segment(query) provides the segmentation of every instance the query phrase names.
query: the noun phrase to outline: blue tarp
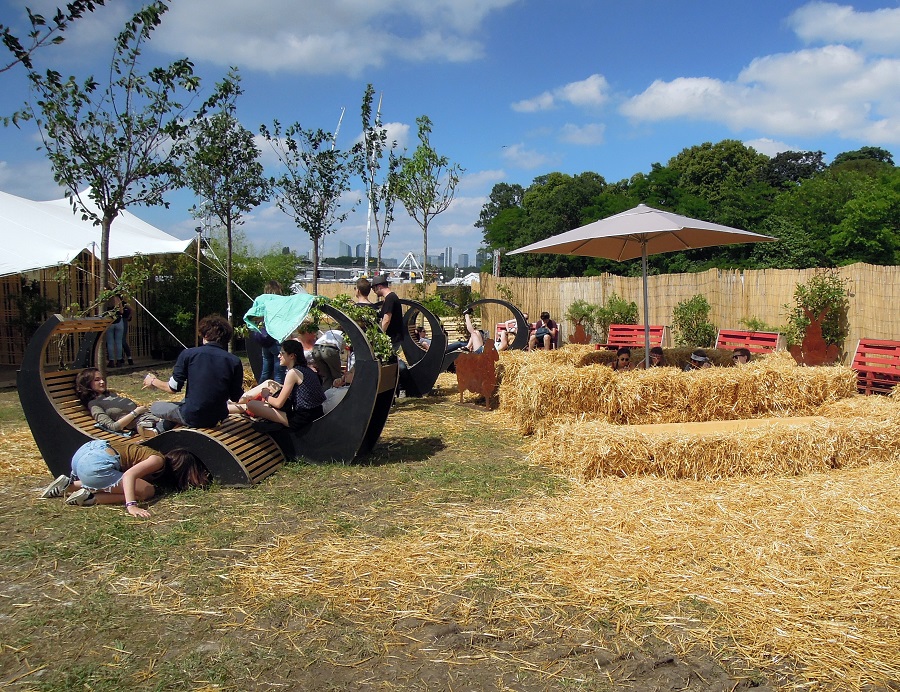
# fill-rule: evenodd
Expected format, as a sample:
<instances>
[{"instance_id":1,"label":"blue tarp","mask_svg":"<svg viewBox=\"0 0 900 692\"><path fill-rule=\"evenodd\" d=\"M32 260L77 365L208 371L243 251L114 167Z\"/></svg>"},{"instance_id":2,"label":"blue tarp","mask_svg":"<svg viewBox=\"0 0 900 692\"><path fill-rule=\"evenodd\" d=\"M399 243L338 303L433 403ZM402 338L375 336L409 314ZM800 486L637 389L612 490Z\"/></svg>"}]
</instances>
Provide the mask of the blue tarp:
<instances>
[{"instance_id":1,"label":"blue tarp","mask_svg":"<svg viewBox=\"0 0 900 692\"><path fill-rule=\"evenodd\" d=\"M270 294L265 294L256 298L253 304L244 317L244 322L251 331L259 331L258 326L259 318L262 318L267 333L279 342L283 341L291 335L307 316L314 300L317 296L304 293L285 296Z\"/></svg>"}]
</instances>

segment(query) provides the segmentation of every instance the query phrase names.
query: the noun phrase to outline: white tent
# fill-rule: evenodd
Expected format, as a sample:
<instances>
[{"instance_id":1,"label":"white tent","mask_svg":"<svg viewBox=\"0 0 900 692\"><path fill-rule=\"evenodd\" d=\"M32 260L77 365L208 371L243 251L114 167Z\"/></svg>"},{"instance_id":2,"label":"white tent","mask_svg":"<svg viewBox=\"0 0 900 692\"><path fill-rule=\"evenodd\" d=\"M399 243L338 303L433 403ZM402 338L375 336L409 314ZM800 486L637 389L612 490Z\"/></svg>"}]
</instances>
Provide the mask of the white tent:
<instances>
[{"instance_id":1,"label":"white tent","mask_svg":"<svg viewBox=\"0 0 900 692\"><path fill-rule=\"evenodd\" d=\"M14 274L69 263L86 249L99 258L100 252L101 229L74 212L68 199L37 202L0 192L0 236L2 243L0 254L0 276ZM139 254L153 255L183 252L193 240L181 240L162 231L124 210L113 222L110 235L109 259L130 257ZM88 200L84 193L81 198Z\"/></svg>"}]
</instances>

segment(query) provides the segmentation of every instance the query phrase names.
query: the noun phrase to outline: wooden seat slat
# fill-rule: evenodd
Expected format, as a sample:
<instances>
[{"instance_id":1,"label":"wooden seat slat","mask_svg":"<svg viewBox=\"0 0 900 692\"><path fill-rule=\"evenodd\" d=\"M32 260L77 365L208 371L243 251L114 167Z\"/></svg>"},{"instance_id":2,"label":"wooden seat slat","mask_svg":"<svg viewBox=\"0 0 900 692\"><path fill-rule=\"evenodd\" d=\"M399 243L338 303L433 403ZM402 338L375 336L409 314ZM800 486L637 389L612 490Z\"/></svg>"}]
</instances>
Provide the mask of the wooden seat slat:
<instances>
[{"instance_id":1,"label":"wooden seat slat","mask_svg":"<svg viewBox=\"0 0 900 692\"><path fill-rule=\"evenodd\" d=\"M785 338L778 332L771 332L740 330L729 330L723 329L718 332L715 348L720 349L733 350L737 348L747 348L751 353L764 354L785 349Z\"/></svg>"},{"instance_id":2,"label":"wooden seat slat","mask_svg":"<svg viewBox=\"0 0 900 692\"><path fill-rule=\"evenodd\" d=\"M645 346L645 332L644 325L611 324L608 329L607 340L606 344L598 344L596 348L604 348L611 349L623 347L640 348ZM649 325L649 339L650 347L662 347L668 345L669 338L668 327L663 325Z\"/></svg>"},{"instance_id":3,"label":"wooden seat slat","mask_svg":"<svg viewBox=\"0 0 900 692\"><path fill-rule=\"evenodd\" d=\"M851 367L858 372L858 392L864 394L890 394L896 384L900 379L900 341L867 339L860 339L857 346Z\"/></svg>"}]
</instances>

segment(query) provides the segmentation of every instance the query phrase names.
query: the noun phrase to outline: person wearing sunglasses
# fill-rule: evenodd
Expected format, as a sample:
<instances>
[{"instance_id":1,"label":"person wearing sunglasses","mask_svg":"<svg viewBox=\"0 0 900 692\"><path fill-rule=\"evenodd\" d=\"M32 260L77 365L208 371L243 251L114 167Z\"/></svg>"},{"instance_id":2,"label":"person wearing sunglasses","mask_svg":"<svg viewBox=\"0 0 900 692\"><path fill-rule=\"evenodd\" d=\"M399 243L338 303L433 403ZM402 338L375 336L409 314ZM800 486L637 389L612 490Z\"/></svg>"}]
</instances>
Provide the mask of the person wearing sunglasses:
<instances>
[{"instance_id":1,"label":"person wearing sunglasses","mask_svg":"<svg viewBox=\"0 0 900 692\"><path fill-rule=\"evenodd\" d=\"M618 371L625 371L632 370L633 366L631 363L631 350L627 347L621 347L617 350L615 359L611 364L612 369Z\"/></svg>"},{"instance_id":2,"label":"person wearing sunglasses","mask_svg":"<svg viewBox=\"0 0 900 692\"><path fill-rule=\"evenodd\" d=\"M739 347L734 350L732 356L732 361L735 366L743 364L749 362L751 355L749 349L743 347Z\"/></svg>"}]
</instances>

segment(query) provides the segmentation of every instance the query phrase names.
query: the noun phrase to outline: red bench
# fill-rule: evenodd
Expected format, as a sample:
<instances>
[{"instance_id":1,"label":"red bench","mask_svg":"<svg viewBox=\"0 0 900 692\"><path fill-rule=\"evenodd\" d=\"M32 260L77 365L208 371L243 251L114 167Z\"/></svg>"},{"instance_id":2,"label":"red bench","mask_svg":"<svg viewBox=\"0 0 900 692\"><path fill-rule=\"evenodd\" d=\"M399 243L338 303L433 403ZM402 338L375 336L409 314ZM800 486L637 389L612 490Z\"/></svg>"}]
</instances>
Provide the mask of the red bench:
<instances>
[{"instance_id":1,"label":"red bench","mask_svg":"<svg viewBox=\"0 0 900 692\"><path fill-rule=\"evenodd\" d=\"M858 374L858 391L862 394L890 394L894 386L900 379L900 341L865 339L860 339L851 366Z\"/></svg>"},{"instance_id":2,"label":"red bench","mask_svg":"<svg viewBox=\"0 0 900 692\"><path fill-rule=\"evenodd\" d=\"M776 351L785 349L785 339L779 332L772 332L721 329L718 334L715 348L719 349L732 350L741 347L748 349L751 353L766 354Z\"/></svg>"},{"instance_id":3,"label":"red bench","mask_svg":"<svg viewBox=\"0 0 900 692\"><path fill-rule=\"evenodd\" d=\"M613 349L622 347L641 348L645 347L645 330L643 325L621 324L611 324L608 329L607 343L597 345L598 349L606 348ZM651 348L667 346L669 341L669 334L667 326L655 325L649 325L649 344Z\"/></svg>"}]
</instances>

